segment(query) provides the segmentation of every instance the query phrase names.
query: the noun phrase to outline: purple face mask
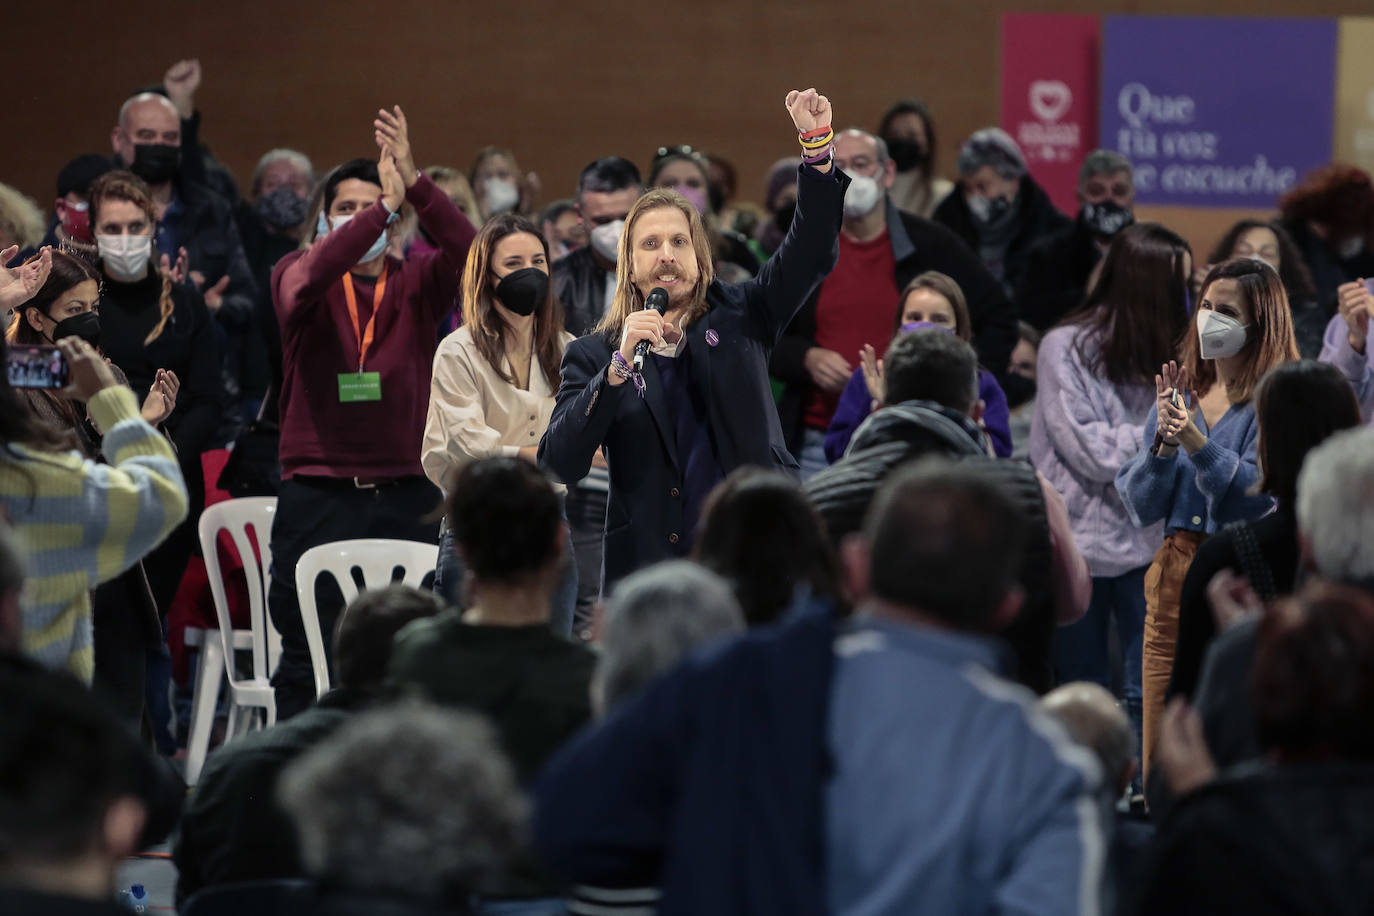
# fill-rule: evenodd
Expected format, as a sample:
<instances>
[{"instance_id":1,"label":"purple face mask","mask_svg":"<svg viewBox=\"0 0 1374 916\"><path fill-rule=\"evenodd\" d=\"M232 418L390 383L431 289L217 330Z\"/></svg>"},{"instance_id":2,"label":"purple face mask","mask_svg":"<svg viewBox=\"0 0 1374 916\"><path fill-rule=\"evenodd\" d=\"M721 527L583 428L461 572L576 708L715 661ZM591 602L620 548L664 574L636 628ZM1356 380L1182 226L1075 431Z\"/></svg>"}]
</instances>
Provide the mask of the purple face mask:
<instances>
[{"instance_id":1,"label":"purple face mask","mask_svg":"<svg viewBox=\"0 0 1374 916\"><path fill-rule=\"evenodd\" d=\"M910 322L902 325L900 330L903 333L927 329L934 329L943 331L951 334L955 333L955 328L926 321L920 321L916 322Z\"/></svg>"}]
</instances>

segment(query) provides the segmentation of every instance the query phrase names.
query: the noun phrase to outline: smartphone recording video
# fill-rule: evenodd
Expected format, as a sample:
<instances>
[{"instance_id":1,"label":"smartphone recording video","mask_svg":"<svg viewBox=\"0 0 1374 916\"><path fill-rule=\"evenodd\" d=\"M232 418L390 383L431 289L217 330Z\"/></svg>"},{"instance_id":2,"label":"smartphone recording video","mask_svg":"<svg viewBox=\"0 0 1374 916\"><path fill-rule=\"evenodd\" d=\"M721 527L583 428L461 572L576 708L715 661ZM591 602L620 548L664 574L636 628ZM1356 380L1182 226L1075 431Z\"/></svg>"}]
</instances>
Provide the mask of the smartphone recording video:
<instances>
[{"instance_id":1,"label":"smartphone recording video","mask_svg":"<svg viewBox=\"0 0 1374 916\"><path fill-rule=\"evenodd\" d=\"M10 345L8 349L7 377L10 385L16 388L60 389L67 387L69 376L69 368L66 358L55 346L37 345Z\"/></svg>"}]
</instances>

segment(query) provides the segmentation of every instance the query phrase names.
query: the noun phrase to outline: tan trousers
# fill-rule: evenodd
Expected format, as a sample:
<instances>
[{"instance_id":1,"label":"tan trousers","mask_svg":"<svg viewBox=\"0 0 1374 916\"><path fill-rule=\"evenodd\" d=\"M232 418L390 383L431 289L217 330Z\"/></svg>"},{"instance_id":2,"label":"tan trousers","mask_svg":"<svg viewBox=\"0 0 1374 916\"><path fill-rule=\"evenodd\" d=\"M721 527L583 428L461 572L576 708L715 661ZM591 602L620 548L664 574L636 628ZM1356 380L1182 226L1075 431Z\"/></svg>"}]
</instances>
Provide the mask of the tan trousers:
<instances>
[{"instance_id":1,"label":"tan trousers","mask_svg":"<svg viewBox=\"0 0 1374 916\"><path fill-rule=\"evenodd\" d=\"M1182 584L1198 547L1207 536L1200 533L1183 531L1167 535L1145 576L1144 584L1146 608L1142 654L1142 767L1147 775L1164 707L1164 700L1171 675L1177 639Z\"/></svg>"}]
</instances>

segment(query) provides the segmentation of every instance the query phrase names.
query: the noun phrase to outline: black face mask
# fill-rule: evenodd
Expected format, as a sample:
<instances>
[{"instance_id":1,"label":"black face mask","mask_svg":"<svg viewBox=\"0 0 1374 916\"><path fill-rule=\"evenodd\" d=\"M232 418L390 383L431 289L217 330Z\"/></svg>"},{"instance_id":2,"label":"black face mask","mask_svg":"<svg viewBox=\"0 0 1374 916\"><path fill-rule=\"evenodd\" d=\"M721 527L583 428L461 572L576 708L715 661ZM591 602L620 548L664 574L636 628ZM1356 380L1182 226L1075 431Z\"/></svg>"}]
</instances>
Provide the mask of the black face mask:
<instances>
[{"instance_id":1,"label":"black face mask","mask_svg":"<svg viewBox=\"0 0 1374 916\"><path fill-rule=\"evenodd\" d=\"M531 267L517 270L507 275L498 282L495 289L495 294L503 306L519 316L527 316L533 314L547 299L549 287L549 275L540 269Z\"/></svg>"},{"instance_id":2,"label":"black face mask","mask_svg":"<svg viewBox=\"0 0 1374 916\"><path fill-rule=\"evenodd\" d=\"M898 139L886 140L889 154L898 172L906 172L927 166L929 161L929 154L925 147L914 141Z\"/></svg>"},{"instance_id":3,"label":"black face mask","mask_svg":"<svg viewBox=\"0 0 1374 916\"><path fill-rule=\"evenodd\" d=\"M795 213L796 206L795 199L782 205L774 215L774 224L782 234L786 234L790 229Z\"/></svg>"},{"instance_id":4,"label":"black face mask","mask_svg":"<svg viewBox=\"0 0 1374 916\"><path fill-rule=\"evenodd\" d=\"M57 323L52 334L52 339L54 343L65 337L76 337L82 339L92 347L98 349L101 337L101 326L99 314L93 311L89 311L68 317Z\"/></svg>"},{"instance_id":5,"label":"black face mask","mask_svg":"<svg viewBox=\"0 0 1374 916\"><path fill-rule=\"evenodd\" d=\"M1002 378L1001 383L1009 408L1016 408L1028 402L1036 396L1036 382L1031 379L1017 373L1009 372Z\"/></svg>"},{"instance_id":6,"label":"black face mask","mask_svg":"<svg viewBox=\"0 0 1374 916\"><path fill-rule=\"evenodd\" d=\"M1086 227L1094 234L1102 238L1110 238L1134 222L1133 212L1130 208L1124 207L1112 200L1106 200L1098 204L1089 203L1084 205L1081 211L1081 217Z\"/></svg>"},{"instance_id":7,"label":"black face mask","mask_svg":"<svg viewBox=\"0 0 1374 916\"><path fill-rule=\"evenodd\" d=\"M180 147L158 144L136 144L134 160L129 166L130 171L151 185L162 184L176 177L180 166Z\"/></svg>"},{"instance_id":8,"label":"black face mask","mask_svg":"<svg viewBox=\"0 0 1374 916\"><path fill-rule=\"evenodd\" d=\"M304 222L306 217L307 202L296 194L289 185L281 185L268 194L260 196L254 203L254 208L259 217L269 226L279 229L288 229L298 226Z\"/></svg>"}]
</instances>

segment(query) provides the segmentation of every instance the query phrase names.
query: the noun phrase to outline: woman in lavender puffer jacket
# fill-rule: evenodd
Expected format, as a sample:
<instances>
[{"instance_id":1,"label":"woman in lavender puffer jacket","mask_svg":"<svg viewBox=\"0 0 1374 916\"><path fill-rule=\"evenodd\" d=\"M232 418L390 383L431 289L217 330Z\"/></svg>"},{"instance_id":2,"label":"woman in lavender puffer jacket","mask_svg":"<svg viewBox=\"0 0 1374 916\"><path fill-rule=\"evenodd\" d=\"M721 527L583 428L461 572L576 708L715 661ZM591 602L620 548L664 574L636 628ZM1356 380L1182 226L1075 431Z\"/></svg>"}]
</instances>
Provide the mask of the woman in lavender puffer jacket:
<instances>
[{"instance_id":1,"label":"woman in lavender puffer jacket","mask_svg":"<svg viewBox=\"0 0 1374 916\"><path fill-rule=\"evenodd\" d=\"M1175 354L1176 342L1187 326L1187 282L1191 269L1191 252L1183 238L1155 223L1131 225L1116 236L1105 257L1099 279L1081 308L1044 336L1038 355L1038 388L1030 439L1031 462L1065 498L1076 543L1093 575L1093 598L1084 618L1057 631L1055 657L1059 681L1090 680L1111 689L1110 619L1115 617L1123 663L1123 699L1139 737L1142 703L1142 647L1145 610L1144 575L1163 537L1161 525L1136 528L1114 486L1118 469L1141 450L1145 419L1155 404L1157 368Z\"/></svg>"}]
</instances>

